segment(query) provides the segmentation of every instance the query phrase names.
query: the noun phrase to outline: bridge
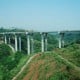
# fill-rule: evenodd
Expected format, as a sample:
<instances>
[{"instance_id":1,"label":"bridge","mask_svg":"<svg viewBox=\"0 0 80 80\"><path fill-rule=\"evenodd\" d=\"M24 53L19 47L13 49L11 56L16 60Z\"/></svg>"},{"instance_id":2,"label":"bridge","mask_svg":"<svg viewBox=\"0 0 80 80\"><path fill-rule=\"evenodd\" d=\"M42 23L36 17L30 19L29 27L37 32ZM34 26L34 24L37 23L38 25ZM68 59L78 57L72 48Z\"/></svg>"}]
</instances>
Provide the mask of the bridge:
<instances>
[{"instance_id":1,"label":"bridge","mask_svg":"<svg viewBox=\"0 0 80 80\"><path fill-rule=\"evenodd\" d=\"M1 32L0 35L2 35L4 38L3 38L4 39L4 43L7 44L7 42L9 42L9 46L11 41L11 36L14 36L14 39L15 39L15 51L18 51L19 48L19 51L21 51L22 46L21 45L23 45L21 44L21 40L22 38L21 38L21 34L25 34L27 39L27 54L30 55L31 52L33 52L34 46L33 45L36 45L34 44L33 34L38 33L41 35L41 52L47 51L47 44L48 44L48 41L47 42L48 38L47 38L48 33L53 33L54 35L56 33L59 35L59 38L58 38L58 46L60 48L64 47L64 35L65 33L73 33L74 32L74 33L80 32L80 31L77 30L77 31L51 31L51 32L28 32L28 31L25 31L25 32ZM7 35L9 35L8 39L7 39ZM18 43L19 43L19 46L18 46ZM10 36L10 35L12 35ZM18 41L20 41L18 42ZM31 51L32 50L32 51Z\"/></svg>"}]
</instances>

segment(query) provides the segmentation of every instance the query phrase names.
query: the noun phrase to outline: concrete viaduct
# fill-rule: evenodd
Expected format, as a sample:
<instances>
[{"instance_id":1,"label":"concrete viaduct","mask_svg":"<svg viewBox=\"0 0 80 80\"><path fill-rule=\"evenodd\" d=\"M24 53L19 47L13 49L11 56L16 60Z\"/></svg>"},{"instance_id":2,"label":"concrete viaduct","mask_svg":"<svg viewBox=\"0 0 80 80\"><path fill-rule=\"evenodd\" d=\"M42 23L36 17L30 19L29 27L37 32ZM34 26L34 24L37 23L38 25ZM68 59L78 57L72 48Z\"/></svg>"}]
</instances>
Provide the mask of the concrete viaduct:
<instances>
[{"instance_id":1,"label":"concrete viaduct","mask_svg":"<svg viewBox=\"0 0 80 80\"><path fill-rule=\"evenodd\" d=\"M4 36L4 43L7 44L7 41L9 42L9 45L10 45L10 40L11 40L11 37L9 36L9 39L7 40L7 36L6 35L14 35L14 38L15 38L15 51L18 51L18 49L19 49L19 51L21 51L21 34L26 34L26 37L27 37L27 54L30 55L31 52L33 52L33 45L36 45L34 44L34 41L33 41L34 39L33 39L33 34L35 34L35 32L2 32L2 33L0 33L0 35L3 35ZM39 32L41 36L41 52L47 51L47 40L48 40L47 35L48 33L52 33L52 32ZM59 48L61 48L62 46L64 46L64 40L63 37L64 37L64 35L66 32L71 32L71 33L76 32L76 31L55 31L55 32L53 32L53 33L58 33L59 36L58 41L59 42L59 45L58 45ZM80 32L80 31L77 31L77 32ZM19 43L19 46L17 45ZM30 46L31 46L31 49L30 49ZM19 42L18 42L19 41ZM19 47L19 48L18 47ZM31 51L32 50L32 51Z\"/></svg>"}]
</instances>

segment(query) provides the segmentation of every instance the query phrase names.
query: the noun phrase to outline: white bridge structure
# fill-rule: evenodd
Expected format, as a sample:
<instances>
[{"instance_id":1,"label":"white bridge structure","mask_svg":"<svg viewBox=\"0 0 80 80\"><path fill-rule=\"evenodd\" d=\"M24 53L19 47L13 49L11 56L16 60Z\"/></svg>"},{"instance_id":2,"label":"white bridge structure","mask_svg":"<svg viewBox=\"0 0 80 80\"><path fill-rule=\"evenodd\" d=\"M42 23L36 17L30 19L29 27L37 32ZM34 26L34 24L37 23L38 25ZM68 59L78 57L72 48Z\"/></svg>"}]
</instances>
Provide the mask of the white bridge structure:
<instances>
[{"instance_id":1,"label":"white bridge structure","mask_svg":"<svg viewBox=\"0 0 80 80\"><path fill-rule=\"evenodd\" d=\"M37 32L1 32L0 35L3 35L4 39L3 37L4 41L4 42L6 45L8 41L10 46L11 40L11 36L14 36L15 42L15 47L14 45L15 51L21 51L22 47L21 44L22 46L21 42L21 38L22 40L21 35L21 34L25 34L27 38L27 54L30 55L31 51L33 53L35 43L34 45L33 33L34 34ZM48 33L52 33L52 32L39 32L41 36L41 52L47 51L47 46L48 42L47 39L48 41L47 35ZM60 48L64 47L64 34L68 32L73 33L73 32L77 33L75 32L80 32L80 31L53 31L53 34L54 33L58 33L59 36L58 41L58 47ZM8 38L7 40L7 35L12 35L8 37ZM19 47L18 45L19 42ZM30 47L31 47L31 48L30 49Z\"/></svg>"}]
</instances>

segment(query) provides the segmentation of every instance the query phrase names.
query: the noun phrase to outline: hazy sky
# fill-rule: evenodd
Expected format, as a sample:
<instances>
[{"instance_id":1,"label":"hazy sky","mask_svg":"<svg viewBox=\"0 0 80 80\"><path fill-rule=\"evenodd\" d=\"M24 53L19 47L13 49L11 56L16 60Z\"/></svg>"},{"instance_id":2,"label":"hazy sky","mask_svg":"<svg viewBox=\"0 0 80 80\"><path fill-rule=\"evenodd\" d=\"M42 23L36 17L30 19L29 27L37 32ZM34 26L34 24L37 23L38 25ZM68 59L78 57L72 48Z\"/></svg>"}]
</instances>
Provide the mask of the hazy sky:
<instances>
[{"instance_id":1,"label":"hazy sky","mask_svg":"<svg viewBox=\"0 0 80 80\"><path fill-rule=\"evenodd\" d=\"M47 31L62 30L71 30L73 29L80 30L80 0L0 0L0 27L12 28L13 27L28 29L30 30L30 29L43 31Z\"/></svg>"}]
</instances>

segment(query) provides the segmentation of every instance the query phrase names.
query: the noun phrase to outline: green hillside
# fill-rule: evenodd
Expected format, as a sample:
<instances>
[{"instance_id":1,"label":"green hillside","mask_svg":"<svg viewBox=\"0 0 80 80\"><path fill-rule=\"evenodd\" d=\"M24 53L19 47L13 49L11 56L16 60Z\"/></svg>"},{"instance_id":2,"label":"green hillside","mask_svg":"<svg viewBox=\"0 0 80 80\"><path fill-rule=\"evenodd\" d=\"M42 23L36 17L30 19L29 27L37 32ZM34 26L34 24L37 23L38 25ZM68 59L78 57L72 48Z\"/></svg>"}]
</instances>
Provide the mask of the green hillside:
<instances>
[{"instance_id":1,"label":"green hillside","mask_svg":"<svg viewBox=\"0 0 80 80\"><path fill-rule=\"evenodd\" d=\"M55 51L51 52L42 53L41 55L41 53L37 54L29 64L24 71L17 79L18 80L80 80L80 63L79 65L80 61L80 53L77 54L77 50L78 51L80 52L80 44L72 44L73 45L66 47L68 48L59 49L55 49ZM75 46L76 45L77 48L73 49ZM67 53L68 51L68 55ZM64 54L61 54L62 53Z\"/></svg>"},{"instance_id":2,"label":"green hillside","mask_svg":"<svg viewBox=\"0 0 80 80\"><path fill-rule=\"evenodd\" d=\"M74 43L70 45L65 48L60 49L56 48L54 51L59 55L60 55L64 58L71 62L77 66L80 67L80 44L78 43Z\"/></svg>"},{"instance_id":3,"label":"green hillside","mask_svg":"<svg viewBox=\"0 0 80 80\"><path fill-rule=\"evenodd\" d=\"M4 44L0 44L0 80L11 80L20 70L23 65L24 65L31 55L29 56L25 56L27 55L21 52L19 52L13 53L11 49L8 45Z\"/></svg>"}]
</instances>

